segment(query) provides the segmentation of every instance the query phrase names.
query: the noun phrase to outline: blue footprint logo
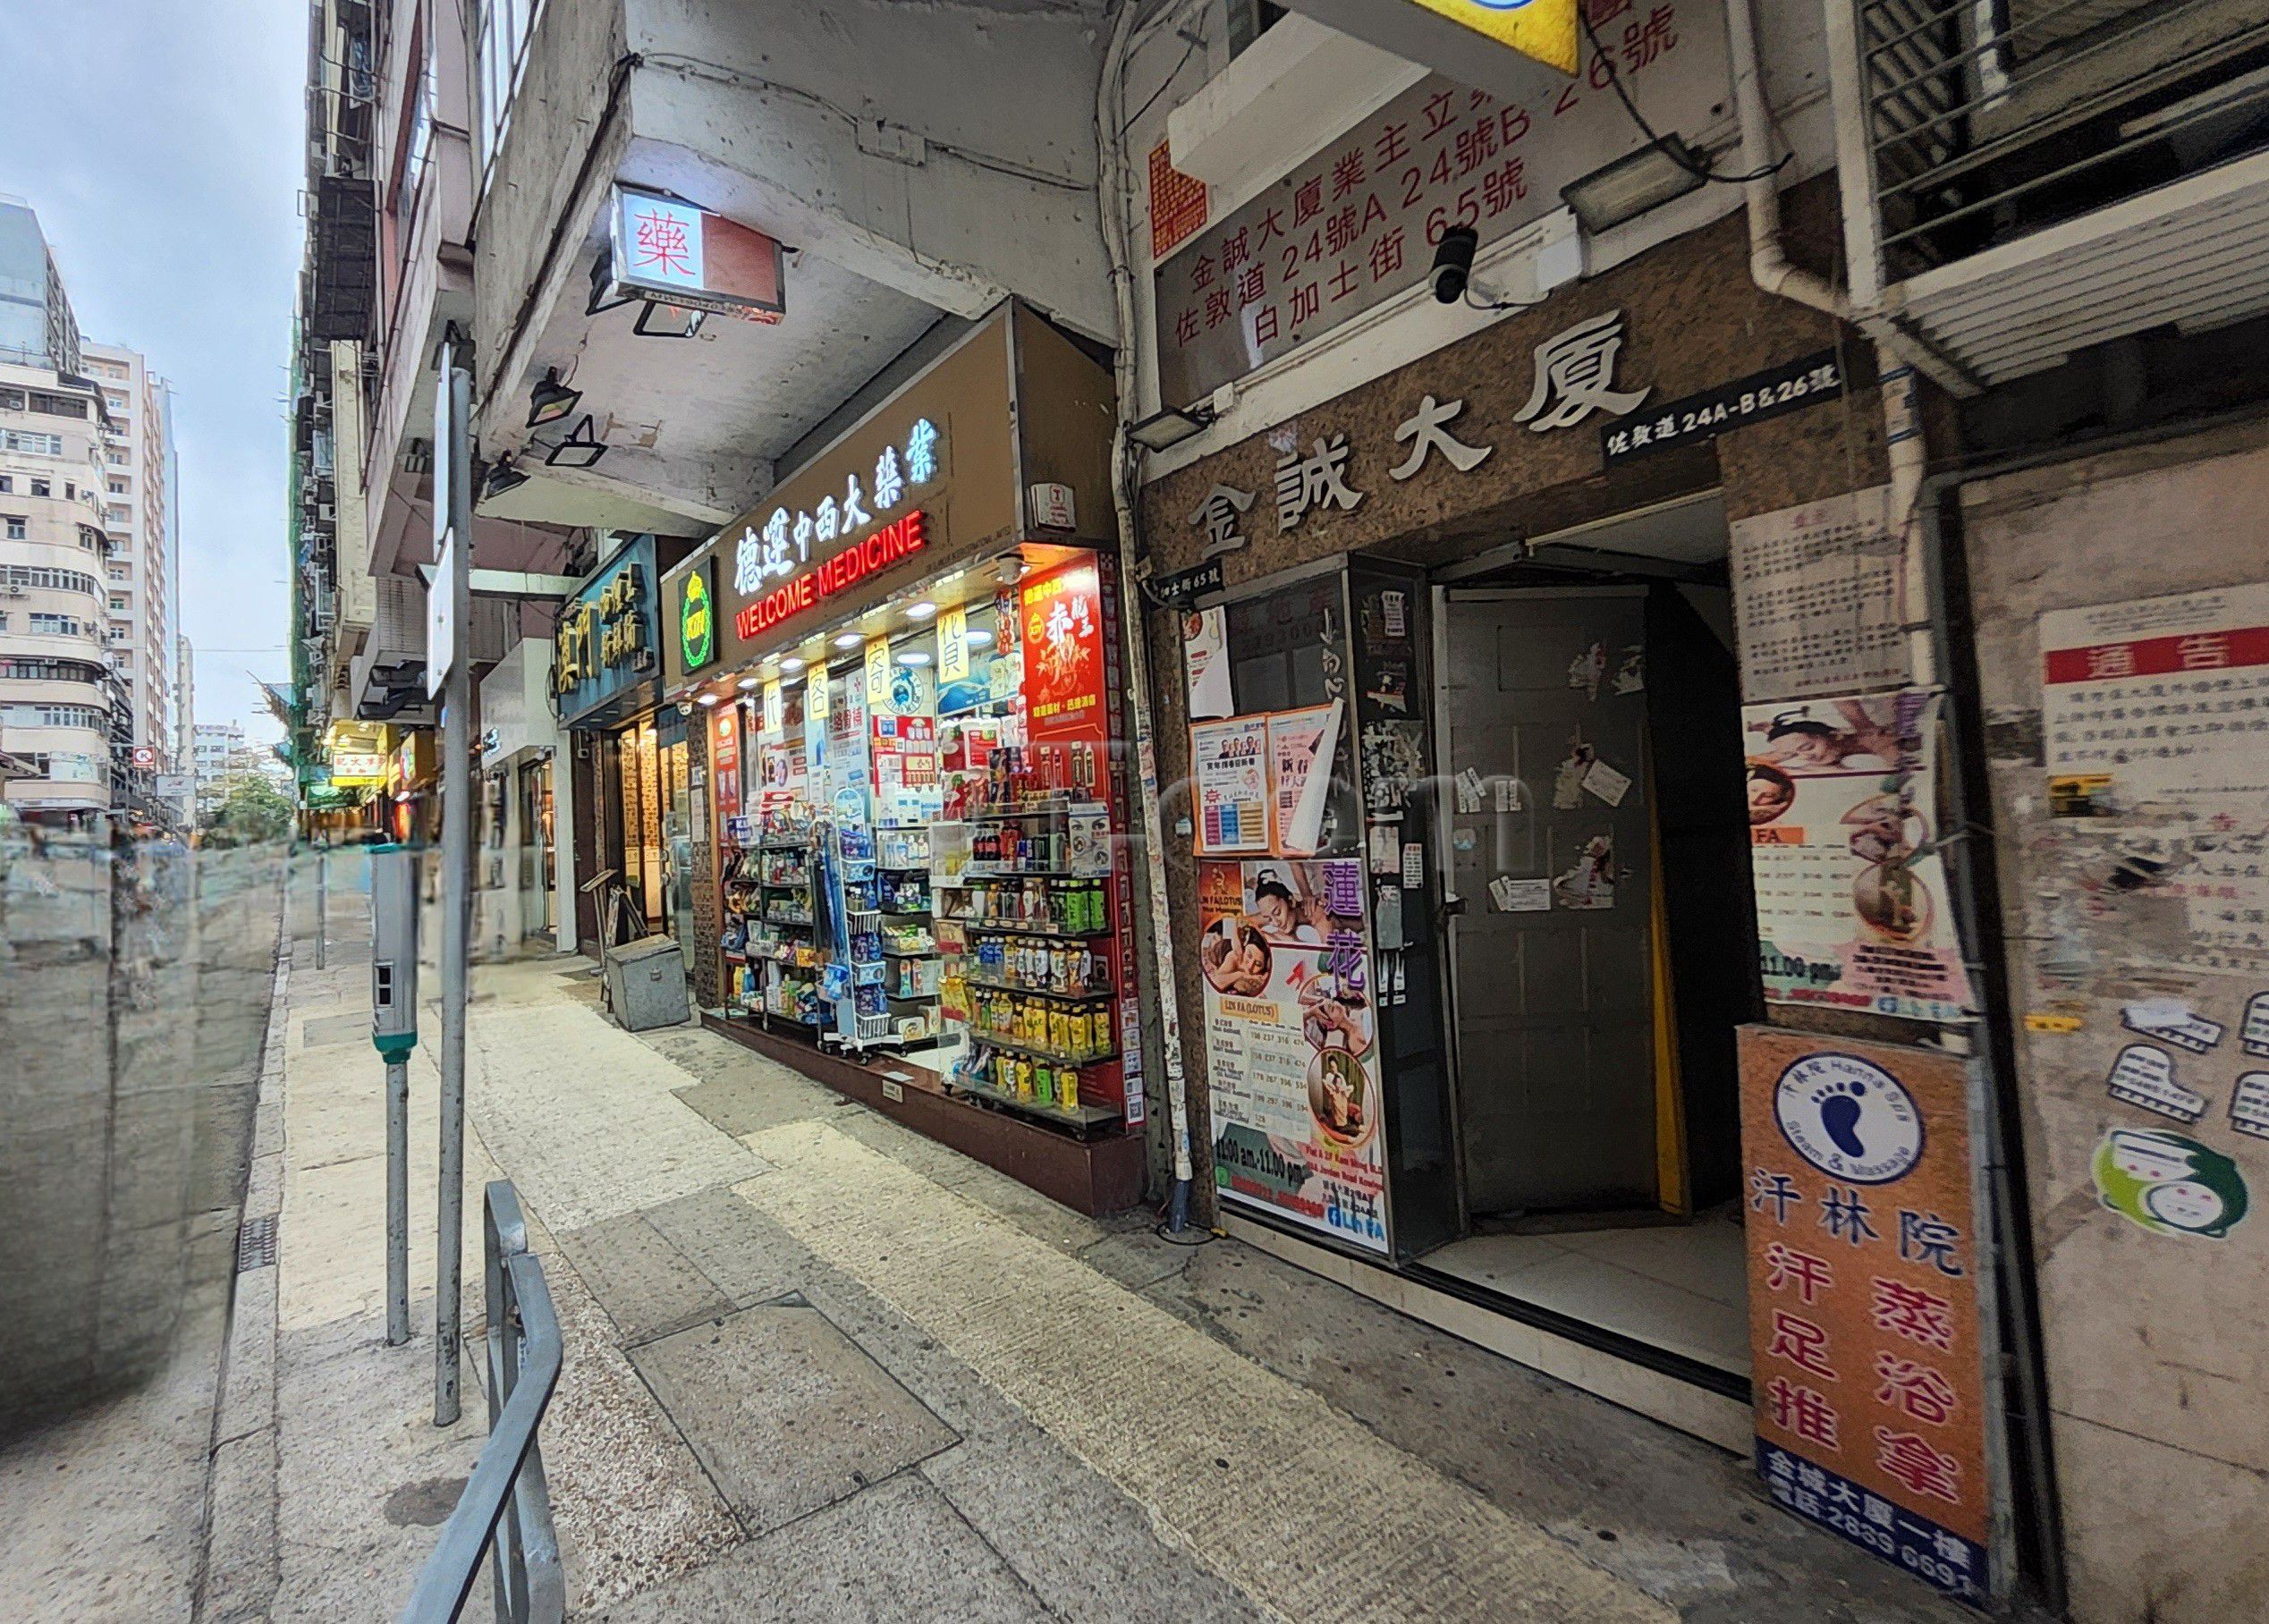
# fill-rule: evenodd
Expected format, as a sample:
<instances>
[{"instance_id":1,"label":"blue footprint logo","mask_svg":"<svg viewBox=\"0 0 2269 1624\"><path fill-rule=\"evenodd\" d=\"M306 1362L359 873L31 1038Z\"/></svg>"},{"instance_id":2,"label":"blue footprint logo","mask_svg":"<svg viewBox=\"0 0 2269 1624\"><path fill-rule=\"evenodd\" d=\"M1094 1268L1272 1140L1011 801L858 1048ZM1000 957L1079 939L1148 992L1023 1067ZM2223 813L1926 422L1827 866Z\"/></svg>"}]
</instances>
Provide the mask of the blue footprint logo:
<instances>
[{"instance_id":1,"label":"blue footprint logo","mask_svg":"<svg viewBox=\"0 0 2269 1624\"><path fill-rule=\"evenodd\" d=\"M1857 1158L1866 1155L1866 1146L1856 1130L1863 1111L1862 1103L1867 1086L1858 1078L1841 1079L1831 1086L1826 1097L1818 1104L1822 1127L1833 1144L1846 1155Z\"/></svg>"}]
</instances>

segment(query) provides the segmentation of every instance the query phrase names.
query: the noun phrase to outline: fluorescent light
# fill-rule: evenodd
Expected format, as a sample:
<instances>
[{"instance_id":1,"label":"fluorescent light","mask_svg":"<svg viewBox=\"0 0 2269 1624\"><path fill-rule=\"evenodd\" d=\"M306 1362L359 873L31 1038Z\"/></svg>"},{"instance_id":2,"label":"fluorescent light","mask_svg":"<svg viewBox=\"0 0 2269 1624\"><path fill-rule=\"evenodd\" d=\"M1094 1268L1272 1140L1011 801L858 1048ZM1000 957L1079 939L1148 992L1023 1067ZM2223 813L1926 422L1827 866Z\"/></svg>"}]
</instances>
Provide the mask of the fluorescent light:
<instances>
[{"instance_id":1,"label":"fluorescent light","mask_svg":"<svg viewBox=\"0 0 2269 1624\"><path fill-rule=\"evenodd\" d=\"M713 693L705 693L698 696L698 703L705 706L714 706L719 703L719 697Z\"/></svg>"},{"instance_id":2,"label":"fluorescent light","mask_svg":"<svg viewBox=\"0 0 2269 1624\"><path fill-rule=\"evenodd\" d=\"M1562 198L1588 233L1596 235L1701 187L1707 166L1677 135L1668 135L1652 144L1577 179L1561 190Z\"/></svg>"},{"instance_id":3,"label":"fluorescent light","mask_svg":"<svg viewBox=\"0 0 2269 1624\"><path fill-rule=\"evenodd\" d=\"M935 602L924 601L910 605L906 611L910 619L925 620L938 613L938 606Z\"/></svg>"},{"instance_id":4,"label":"fluorescent light","mask_svg":"<svg viewBox=\"0 0 2269 1624\"><path fill-rule=\"evenodd\" d=\"M790 656L781 661L781 669L783 673L792 674L802 670L807 663L803 659L794 656Z\"/></svg>"},{"instance_id":5,"label":"fluorescent light","mask_svg":"<svg viewBox=\"0 0 2269 1624\"><path fill-rule=\"evenodd\" d=\"M898 664L911 667L919 667L929 664L932 657L928 653L917 650L908 650L897 656Z\"/></svg>"},{"instance_id":6,"label":"fluorescent light","mask_svg":"<svg viewBox=\"0 0 2269 1624\"><path fill-rule=\"evenodd\" d=\"M984 630L970 630L966 635L967 643L971 648L991 644L995 640L994 632Z\"/></svg>"},{"instance_id":7,"label":"fluorescent light","mask_svg":"<svg viewBox=\"0 0 2269 1624\"><path fill-rule=\"evenodd\" d=\"M749 691L757 689L760 684L760 679L752 675L740 679L738 685L739 689L743 691Z\"/></svg>"},{"instance_id":8,"label":"fluorescent light","mask_svg":"<svg viewBox=\"0 0 2269 1624\"><path fill-rule=\"evenodd\" d=\"M1202 403L1185 408L1169 408L1129 427L1128 437L1149 452L1162 452L1200 433L1215 420L1216 414L1210 403Z\"/></svg>"},{"instance_id":9,"label":"fluorescent light","mask_svg":"<svg viewBox=\"0 0 2269 1624\"><path fill-rule=\"evenodd\" d=\"M859 646L864 640L861 635L855 631L847 631L837 636L833 641L835 648L847 649Z\"/></svg>"}]
</instances>

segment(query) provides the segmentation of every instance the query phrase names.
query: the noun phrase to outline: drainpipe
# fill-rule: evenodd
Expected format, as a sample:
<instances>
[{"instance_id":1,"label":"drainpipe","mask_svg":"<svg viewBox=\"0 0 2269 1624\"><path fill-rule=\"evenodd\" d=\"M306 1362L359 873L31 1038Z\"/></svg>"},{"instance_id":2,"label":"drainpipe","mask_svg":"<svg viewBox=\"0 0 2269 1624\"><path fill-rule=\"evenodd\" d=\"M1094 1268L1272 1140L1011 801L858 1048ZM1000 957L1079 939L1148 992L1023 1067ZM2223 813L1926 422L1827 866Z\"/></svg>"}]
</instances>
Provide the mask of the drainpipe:
<instances>
[{"instance_id":1,"label":"drainpipe","mask_svg":"<svg viewBox=\"0 0 2269 1624\"><path fill-rule=\"evenodd\" d=\"M1750 242L1751 275L1758 288L1864 329L1876 346L1889 470L1889 517L1899 531L1901 565L1899 612L1907 634L1915 683L1927 687L1936 681L1936 650L1926 624L1929 585L1919 525L1919 510L1926 469L1915 382L1918 366L1960 393L1974 386L1960 370L1903 336L1887 321L1858 317L1845 291L1789 261L1782 244L1779 200L1756 38L1753 0L1728 0L1726 14L1733 91L1739 132L1739 155Z\"/></svg>"},{"instance_id":2,"label":"drainpipe","mask_svg":"<svg viewBox=\"0 0 2269 1624\"><path fill-rule=\"evenodd\" d=\"M1773 175L1761 173L1772 161L1755 34L1754 0L1727 0L1728 34L1740 145L1751 250L1751 274L1759 288L1860 327L1877 346L1889 466L1889 514L1900 529L1901 571L1899 610L1917 685L1940 682L1952 664L1931 610L1942 588L1935 505L1944 491L1961 480L2007 470L2000 467L1927 477L1914 382L1918 368L1954 393L1973 394L1980 385L1964 368L1882 315L1858 316L1844 291L1789 262L1782 247L1778 196ZM2037 1295L2029 1278L1999 1289L2016 1372L2017 1402L2025 1420L2020 1437L2046 1600L2061 1617L2066 1600L2060 1504L2056 1501ZM1990 1085L1983 1134L1994 1171L1988 1182L1991 1209L2010 1248L2029 1255L2031 1243L2016 1196L2022 1143L2009 1088ZM1980 943L1985 904L1973 859L1966 850L1949 853L1950 892L1964 942ZM2014 1061L2005 1038L1990 1037L1977 1061L1989 1073L2013 1074ZM1966 820L1971 801L1962 756L1951 758L1956 806ZM1942 1043L1952 1053L1968 1054L1979 1048L1964 1031L1942 1028ZM1857 117L1856 85L1836 85L1839 117ZM1872 199L1846 186L1844 207L1872 207ZM1831 33L1849 23L1831 0ZM2041 453L2042 463L2063 453ZM2007 469L2031 464L2013 459Z\"/></svg>"},{"instance_id":3,"label":"drainpipe","mask_svg":"<svg viewBox=\"0 0 2269 1624\"><path fill-rule=\"evenodd\" d=\"M1121 0L1097 85L1098 207L1113 294L1117 332L1115 359L1116 419L1112 453L1112 487L1120 542L1120 579L1130 650L1131 689L1130 712L1137 755L1146 892L1150 920L1174 1180L1165 1227L1176 1235L1188 1230L1194 1174L1190 1146L1189 1084L1181 1053L1176 975L1163 849L1156 753L1152 723L1147 617L1137 572L1134 448L1128 434L1136 393L1136 323L1126 215L1123 76L1138 0Z\"/></svg>"}]
</instances>

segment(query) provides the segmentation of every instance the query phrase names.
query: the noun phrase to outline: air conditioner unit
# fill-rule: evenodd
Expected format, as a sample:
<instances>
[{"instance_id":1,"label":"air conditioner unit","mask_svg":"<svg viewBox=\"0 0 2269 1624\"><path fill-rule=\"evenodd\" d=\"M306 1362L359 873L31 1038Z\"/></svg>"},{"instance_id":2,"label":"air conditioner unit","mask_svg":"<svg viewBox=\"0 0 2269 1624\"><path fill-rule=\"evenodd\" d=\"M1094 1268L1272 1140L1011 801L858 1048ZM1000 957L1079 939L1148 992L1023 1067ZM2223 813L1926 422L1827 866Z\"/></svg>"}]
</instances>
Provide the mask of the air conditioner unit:
<instances>
[{"instance_id":1,"label":"air conditioner unit","mask_svg":"<svg viewBox=\"0 0 2269 1624\"><path fill-rule=\"evenodd\" d=\"M14 598L20 598L27 596L27 588L21 584L9 584L0 589L0 596Z\"/></svg>"}]
</instances>

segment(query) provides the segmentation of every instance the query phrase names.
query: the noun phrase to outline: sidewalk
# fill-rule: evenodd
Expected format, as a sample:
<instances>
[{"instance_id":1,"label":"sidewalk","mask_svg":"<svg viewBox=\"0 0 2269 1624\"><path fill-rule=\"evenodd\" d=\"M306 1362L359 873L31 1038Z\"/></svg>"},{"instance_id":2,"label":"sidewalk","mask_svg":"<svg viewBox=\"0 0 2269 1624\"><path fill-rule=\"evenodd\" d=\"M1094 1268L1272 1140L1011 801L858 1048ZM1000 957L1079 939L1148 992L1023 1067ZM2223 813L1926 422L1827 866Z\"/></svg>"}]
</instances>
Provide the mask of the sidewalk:
<instances>
[{"instance_id":1,"label":"sidewalk","mask_svg":"<svg viewBox=\"0 0 2269 1624\"><path fill-rule=\"evenodd\" d=\"M1770 1510L1741 1461L1411 1322L1232 1240L1177 1248L1137 1219L1090 1222L724 1039L686 1027L633 1036L604 1020L587 964L550 960L487 968L476 974L469 1067L467 1334L479 1321L478 1192L490 1177L516 1181L564 1324L567 1366L543 1438L574 1616L618 1619L1241 1620L1922 1620L1959 1617L1910 1582ZM393 1616L478 1452L486 1406L467 1361L463 1422L431 1426L436 1012L412 1069L413 1342L384 1347L382 1072L368 1043L363 927L341 920L324 973L298 943L276 1058L282 1144L254 1180L280 1203L279 1264L241 1285L204 1618L340 1619Z\"/></svg>"}]
</instances>

